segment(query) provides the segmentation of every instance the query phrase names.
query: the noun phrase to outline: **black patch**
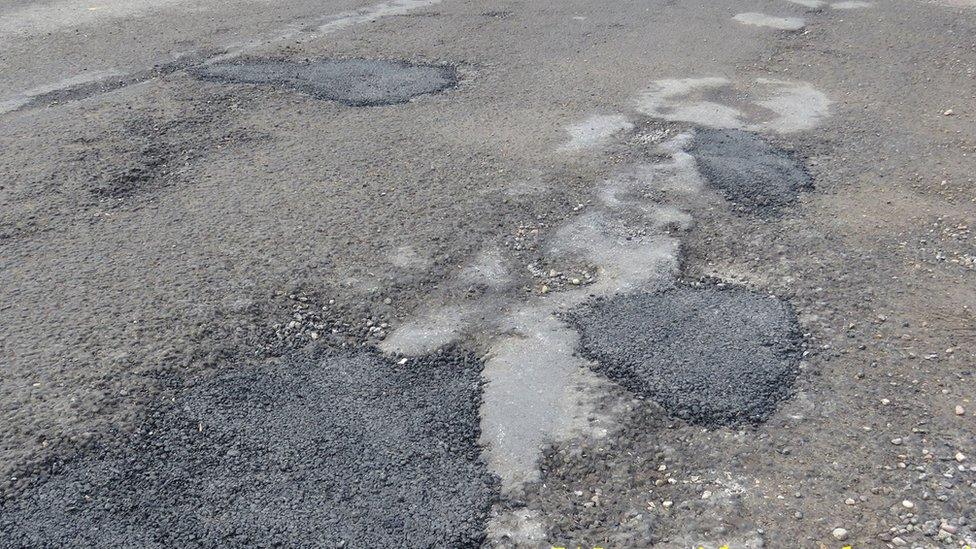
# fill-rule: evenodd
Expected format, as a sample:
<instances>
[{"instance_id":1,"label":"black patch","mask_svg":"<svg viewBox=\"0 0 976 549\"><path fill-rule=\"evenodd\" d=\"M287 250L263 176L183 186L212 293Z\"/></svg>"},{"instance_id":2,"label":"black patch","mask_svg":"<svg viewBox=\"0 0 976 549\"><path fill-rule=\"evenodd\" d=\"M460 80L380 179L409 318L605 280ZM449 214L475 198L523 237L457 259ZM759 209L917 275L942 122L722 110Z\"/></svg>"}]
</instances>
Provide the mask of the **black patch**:
<instances>
[{"instance_id":1,"label":"black patch","mask_svg":"<svg viewBox=\"0 0 976 549\"><path fill-rule=\"evenodd\" d=\"M85 456L55 466L49 476L38 480L21 495L0 505L0 539L14 546L157 547L218 546L477 547L482 541L497 482L481 459L479 409L481 399L480 362L471 356L451 353L396 362L369 351L326 351L296 354L260 367L241 368L185 389L175 402L165 402L151 412L146 424L123 446L97 447Z\"/></svg>"}]
</instances>

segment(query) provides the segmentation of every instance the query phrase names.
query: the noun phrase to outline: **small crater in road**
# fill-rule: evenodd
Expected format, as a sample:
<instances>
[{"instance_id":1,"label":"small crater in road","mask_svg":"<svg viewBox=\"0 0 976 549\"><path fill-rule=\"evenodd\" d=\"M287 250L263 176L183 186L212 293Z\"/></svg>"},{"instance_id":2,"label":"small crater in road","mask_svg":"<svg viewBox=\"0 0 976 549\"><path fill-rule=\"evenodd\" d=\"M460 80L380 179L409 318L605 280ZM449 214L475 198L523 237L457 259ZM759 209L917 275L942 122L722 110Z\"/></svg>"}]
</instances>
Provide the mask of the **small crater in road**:
<instances>
[{"instance_id":1,"label":"small crater in road","mask_svg":"<svg viewBox=\"0 0 976 549\"><path fill-rule=\"evenodd\" d=\"M777 403L790 395L801 353L800 337L794 313L785 302L743 289L675 287L652 293L624 294L596 302L576 313L573 319L580 332L582 354L595 362L595 369L637 394L654 400L672 415L702 425L727 425L762 422L773 412Z\"/></svg>"},{"instance_id":2,"label":"small crater in road","mask_svg":"<svg viewBox=\"0 0 976 549\"><path fill-rule=\"evenodd\" d=\"M457 85L457 71L451 66L417 65L400 62L377 60L333 60L329 59L301 62L248 59L239 61L208 65L195 70L194 74L203 79L224 82L268 85L298 90L320 99L336 101L352 106L373 106L403 103L416 96L438 92Z\"/></svg>"}]
</instances>

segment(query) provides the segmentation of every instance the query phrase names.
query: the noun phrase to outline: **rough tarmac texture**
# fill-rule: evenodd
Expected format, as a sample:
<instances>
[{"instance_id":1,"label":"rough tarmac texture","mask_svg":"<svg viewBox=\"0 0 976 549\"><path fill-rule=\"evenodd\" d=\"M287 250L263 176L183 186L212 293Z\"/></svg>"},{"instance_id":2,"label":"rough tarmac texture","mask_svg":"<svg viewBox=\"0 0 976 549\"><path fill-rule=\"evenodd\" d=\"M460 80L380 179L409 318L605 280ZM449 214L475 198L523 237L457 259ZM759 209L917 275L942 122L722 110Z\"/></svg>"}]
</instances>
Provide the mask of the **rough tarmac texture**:
<instances>
[{"instance_id":1,"label":"rough tarmac texture","mask_svg":"<svg viewBox=\"0 0 976 549\"><path fill-rule=\"evenodd\" d=\"M449 354L411 359L401 365L366 351L322 351L228 373L188 389L170 405L156 410L127 446L98 448L81 459L55 465L50 476L31 487L20 499L6 502L0 512L0 545L43 547L85 546L94 547L253 546L458 547L479 545L496 484L480 459L478 409L480 402L480 363L469 356Z\"/></svg>"},{"instance_id":2,"label":"rough tarmac texture","mask_svg":"<svg viewBox=\"0 0 976 549\"><path fill-rule=\"evenodd\" d=\"M596 362L596 369L637 394L654 400L672 415L703 425L724 425L761 422L773 412L777 403L790 394L800 355L799 335L793 313L782 301L740 289L697 288L677 287L660 292L623 295L597 302L576 316L575 321L581 333L581 349L586 357Z\"/></svg>"},{"instance_id":3,"label":"rough tarmac texture","mask_svg":"<svg viewBox=\"0 0 976 549\"><path fill-rule=\"evenodd\" d=\"M799 162L790 154L774 147L755 134L740 130L698 129L690 152L697 158L700 170L707 182L721 191L727 199L740 205L750 212L762 215L771 215L795 201L800 191L812 188L812 179Z\"/></svg>"},{"instance_id":4,"label":"rough tarmac texture","mask_svg":"<svg viewBox=\"0 0 976 549\"><path fill-rule=\"evenodd\" d=\"M299 63L277 60L249 60L205 66L194 72L201 78L226 82L273 85L295 89L321 99L338 101L351 106L369 106L386 105L406 102L415 96L437 92L455 85L457 80L455 69L445 66L412 65L407 63L378 60L332 60L326 59Z\"/></svg>"}]
</instances>

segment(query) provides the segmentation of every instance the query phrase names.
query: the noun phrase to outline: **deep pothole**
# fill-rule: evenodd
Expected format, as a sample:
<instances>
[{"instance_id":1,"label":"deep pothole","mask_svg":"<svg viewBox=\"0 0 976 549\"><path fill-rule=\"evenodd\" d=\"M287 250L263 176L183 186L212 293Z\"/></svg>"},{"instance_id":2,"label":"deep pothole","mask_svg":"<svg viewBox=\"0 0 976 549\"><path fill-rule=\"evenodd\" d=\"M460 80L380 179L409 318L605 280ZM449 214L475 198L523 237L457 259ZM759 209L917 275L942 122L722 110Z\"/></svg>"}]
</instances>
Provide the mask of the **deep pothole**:
<instances>
[{"instance_id":1,"label":"deep pothole","mask_svg":"<svg viewBox=\"0 0 976 549\"><path fill-rule=\"evenodd\" d=\"M480 361L467 354L448 352L397 361L371 351L328 349L298 353L257 366L238 368L182 389L173 402L165 401L151 411L144 426L123 445L96 447L80 458L58 464L17 498L0 503L0 538L15 546L157 547L188 546L471 547L481 543L497 483L482 460L478 411L481 399Z\"/></svg>"},{"instance_id":2,"label":"deep pothole","mask_svg":"<svg viewBox=\"0 0 976 549\"><path fill-rule=\"evenodd\" d=\"M679 286L656 292L619 295L592 303L574 314L573 320L580 332L582 354L595 363L595 369L636 394L653 400L671 415L702 425L728 425L762 422L773 412L777 404L791 394L802 351L802 340L794 312L784 301L739 288L692 287Z\"/></svg>"},{"instance_id":3,"label":"deep pothole","mask_svg":"<svg viewBox=\"0 0 976 549\"><path fill-rule=\"evenodd\" d=\"M717 129L703 128L697 130L689 151L696 158L700 172L707 182L724 194L726 198L753 213L761 215L775 215L784 207L794 203L801 191L812 189L812 179L802 164L793 154L775 147L756 134L736 129Z\"/></svg>"},{"instance_id":4,"label":"deep pothole","mask_svg":"<svg viewBox=\"0 0 976 549\"><path fill-rule=\"evenodd\" d=\"M403 103L417 96L434 93L453 87L457 82L456 68L449 66L414 64L404 62L380 60L350 59L339 60L325 59L298 62L278 60L246 59L237 61L207 65L193 71L197 76L204 79L224 82L263 85L293 89L320 99L336 101L352 106L373 106Z\"/></svg>"}]
</instances>

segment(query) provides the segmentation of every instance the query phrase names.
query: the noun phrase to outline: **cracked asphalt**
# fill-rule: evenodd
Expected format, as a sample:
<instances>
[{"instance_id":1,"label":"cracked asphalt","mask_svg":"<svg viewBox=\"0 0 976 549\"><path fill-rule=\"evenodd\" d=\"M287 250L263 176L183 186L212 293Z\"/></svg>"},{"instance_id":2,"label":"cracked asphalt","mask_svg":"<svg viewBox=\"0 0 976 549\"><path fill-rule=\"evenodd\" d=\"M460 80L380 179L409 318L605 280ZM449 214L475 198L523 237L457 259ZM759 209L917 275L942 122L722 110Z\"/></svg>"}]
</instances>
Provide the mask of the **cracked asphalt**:
<instances>
[{"instance_id":1,"label":"cracked asphalt","mask_svg":"<svg viewBox=\"0 0 976 549\"><path fill-rule=\"evenodd\" d=\"M163 1L4 0L0 2L0 509L0 546L247 546L956 547L976 544L976 293L976 161L976 7L970 0L798 0L487 2L483 0Z\"/></svg>"}]
</instances>

